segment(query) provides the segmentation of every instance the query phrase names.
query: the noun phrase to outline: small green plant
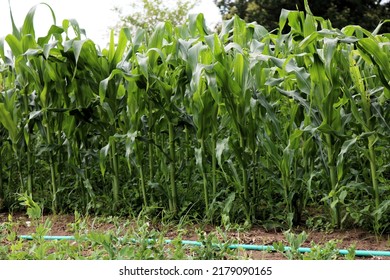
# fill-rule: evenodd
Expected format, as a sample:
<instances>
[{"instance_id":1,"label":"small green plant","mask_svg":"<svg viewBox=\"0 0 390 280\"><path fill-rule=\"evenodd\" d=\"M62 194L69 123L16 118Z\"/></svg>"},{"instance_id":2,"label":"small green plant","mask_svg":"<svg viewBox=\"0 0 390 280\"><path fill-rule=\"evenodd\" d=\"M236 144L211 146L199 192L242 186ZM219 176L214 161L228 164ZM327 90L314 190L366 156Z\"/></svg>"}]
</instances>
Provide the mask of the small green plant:
<instances>
[{"instance_id":1,"label":"small green plant","mask_svg":"<svg viewBox=\"0 0 390 280\"><path fill-rule=\"evenodd\" d=\"M299 234L295 234L289 231L285 231L284 234L290 247L288 250L285 250L285 246L284 245L281 241L273 243L273 248L274 246L275 250L283 254L287 259L292 260L302 259L302 255L299 249L306 240L308 236L307 235L305 231L304 231Z\"/></svg>"},{"instance_id":2,"label":"small green plant","mask_svg":"<svg viewBox=\"0 0 390 280\"><path fill-rule=\"evenodd\" d=\"M310 251L303 250L302 246L309 236L303 231L303 232L299 234L295 234L288 231L284 233L287 242L289 246L286 250L286 248L281 241L273 244L274 249L278 252L282 253L287 259L292 260L335 260L340 258L339 250L337 247L341 242L338 240L331 240L327 242L323 245L317 244L312 241L310 244ZM345 259L350 260L355 259L355 246L351 246L348 250L348 252L345 256Z\"/></svg>"},{"instance_id":3,"label":"small green plant","mask_svg":"<svg viewBox=\"0 0 390 280\"><path fill-rule=\"evenodd\" d=\"M18 200L20 201L20 205L26 206L27 210L27 214L30 219L37 220L42 217L42 210L38 203L37 203L32 199L32 195L26 192L22 194L19 194L19 196Z\"/></svg>"},{"instance_id":4,"label":"small green plant","mask_svg":"<svg viewBox=\"0 0 390 280\"><path fill-rule=\"evenodd\" d=\"M306 221L306 226L312 230L317 231L323 231L327 233L332 231L333 229L332 225L328 220L327 222L325 217L309 217Z\"/></svg>"},{"instance_id":5,"label":"small green plant","mask_svg":"<svg viewBox=\"0 0 390 280\"><path fill-rule=\"evenodd\" d=\"M356 245L354 244L352 245L348 248L348 252L345 256L345 259L348 260L354 260L356 257Z\"/></svg>"},{"instance_id":6,"label":"small green plant","mask_svg":"<svg viewBox=\"0 0 390 280\"><path fill-rule=\"evenodd\" d=\"M67 226L71 232L72 232L75 234L81 234L86 233L88 232L88 228L87 219L81 216L81 214L76 210L74 213L74 222L71 223L67 225Z\"/></svg>"},{"instance_id":7,"label":"small green plant","mask_svg":"<svg viewBox=\"0 0 390 280\"><path fill-rule=\"evenodd\" d=\"M52 225L52 223L50 219L46 219L44 223L39 223L36 228L35 233L32 234L33 241L34 240L39 241L40 243L44 242L44 237L50 232Z\"/></svg>"},{"instance_id":8,"label":"small green plant","mask_svg":"<svg viewBox=\"0 0 390 280\"><path fill-rule=\"evenodd\" d=\"M311 251L304 254L302 254L302 259L307 260L336 260L339 256L339 251L337 248L340 242L335 240L331 240L322 245L320 245L313 242L312 241L310 247Z\"/></svg>"},{"instance_id":9,"label":"small green plant","mask_svg":"<svg viewBox=\"0 0 390 280\"><path fill-rule=\"evenodd\" d=\"M181 234L180 234L175 238L171 241L172 247L167 251L168 255L168 259L179 260L183 260L188 258L185 246L183 245L182 240Z\"/></svg>"},{"instance_id":10,"label":"small green plant","mask_svg":"<svg viewBox=\"0 0 390 280\"><path fill-rule=\"evenodd\" d=\"M3 233L6 237L6 240L10 242L16 240L17 236L17 234L14 228L15 223L13 222L13 218L11 214L10 215L9 213L7 222L2 223L1 226L1 232L3 236Z\"/></svg>"},{"instance_id":11,"label":"small green plant","mask_svg":"<svg viewBox=\"0 0 390 280\"><path fill-rule=\"evenodd\" d=\"M311 242L311 251L303 255L303 259L306 260L336 260L342 258L339 249L336 247L340 244L340 240L331 240L322 245L316 244L313 242ZM355 245L351 245L348 249L348 253L343 257L347 260L354 260L356 256L356 249Z\"/></svg>"},{"instance_id":12,"label":"small green plant","mask_svg":"<svg viewBox=\"0 0 390 280\"><path fill-rule=\"evenodd\" d=\"M49 253L51 249L55 248L55 244L50 242L47 242L44 238L49 232L51 230L52 222L48 219L43 223L45 224L39 224L37 225L35 233L32 234L33 242L29 241L28 243L32 245L28 251L32 258L37 260L52 259L53 259L54 256L50 253Z\"/></svg>"},{"instance_id":13,"label":"small green plant","mask_svg":"<svg viewBox=\"0 0 390 280\"><path fill-rule=\"evenodd\" d=\"M192 254L192 259L199 260L219 260L236 259L240 258L237 255L238 251L228 248L232 243L227 237L222 230L217 228L217 234L212 232L208 233L202 230L197 230L198 240L201 244L201 246L194 246L190 248L191 256Z\"/></svg>"}]
</instances>

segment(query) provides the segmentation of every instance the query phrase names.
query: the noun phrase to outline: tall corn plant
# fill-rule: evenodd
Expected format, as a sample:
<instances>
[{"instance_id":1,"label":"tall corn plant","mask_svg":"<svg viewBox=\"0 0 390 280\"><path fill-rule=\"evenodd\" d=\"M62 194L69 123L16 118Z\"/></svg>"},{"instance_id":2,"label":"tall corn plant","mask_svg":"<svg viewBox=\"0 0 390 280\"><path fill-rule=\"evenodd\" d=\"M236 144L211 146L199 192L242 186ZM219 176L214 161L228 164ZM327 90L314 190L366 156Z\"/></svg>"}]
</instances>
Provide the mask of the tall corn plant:
<instances>
[{"instance_id":1,"label":"tall corn plant","mask_svg":"<svg viewBox=\"0 0 390 280\"><path fill-rule=\"evenodd\" d=\"M339 227L341 226L340 207L347 194L343 187L345 153L353 146L357 139L356 137L352 138L346 129L357 123L362 123L361 118L357 118L356 100L351 100L347 84L351 82L360 87L358 92L362 94L363 111L366 118L372 120L370 102L366 92L363 88L363 80L357 67L351 59L355 43L361 48L368 39L359 39L343 33L332 30L325 32L317 31L317 24L325 26L330 25L322 19L313 17L307 7L308 14L304 17L296 12L282 13L281 24L285 22L283 18L288 18L291 31L305 39L299 43L298 48L289 57L295 56L288 62L284 62L286 73L292 73L297 87L301 93L294 91L285 91L288 80L284 80L282 93L297 100L306 110L307 114L313 122L305 129L311 131L314 126L315 131L319 132L326 152L325 165L329 172L330 184L330 194L323 199L329 199L333 218L333 223ZM369 158L374 194L378 193L376 178L376 170L373 150L374 136L370 135L369 145L371 149ZM301 63L305 68L297 67L296 63ZM379 203L376 196L375 200L376 210ZM372 129L366 129L366 133L372 133ZM353 111L349 110L349 101ZM382 63L382 67L386 67L386 63ZM352 114L356 120L351 120ZM294 64L289 63L294 60ZM381 76L379 80L384 80Z\"/></svg>"},{"instance_id":2,"label":"tall corn plant","mask_svg":"<svg viewBox=\"0 0 390 280\"><path fill-rule=\"evenodd\" d=\"M6 61L8 66L15 78L14 85L8 85L14 88L8 91L10 99L5 96L5 102L0 105L2 117L1 119L3 124L9 132L10 137L18 160L18 169L20 177L22 192L25 186L21 164L24 153L17 154L16 145L18 142L20 148L26 151L27 159L27 192L32 195L33 183L33 172L32 174L33 162L32 147L30 143L30 137L33 133L35 116L37 116L36 112L32 112L30 107L36 108L35 99L36 94L44 90L43 88L34 88L34 85L39 85L40 80L44 77L39 77L37 73L30 69L40 63L29 59L30 56L34 56L38 54L43 54L42 45L47 43L44 37L36 41L33 23L36 7L35 5L28 13L20 31L16 26L10 9L11 20L13 28L13 33L6 36L5 40L8 44L12 53L11 57L5 56L3 42L1 45L1 55L3 60ZM53 204L56 189L52 173L52 184ZM16 103L20 96L21 100L20 108ZM48 6L52 13L54 22L55 18L54 14L50 7ZM47 37L51 36L51 29ZM19 129L19 136L16 135ZM8 103L8 108L4 105ZM20 109L20 113L15 112ZM50 167L53 168L52 162Z\"/></svg>"},{"instance_id":3,"label":"tall corn plant","mask_svg":"<svg viewBox=\"0 0 390 280\"><path fill-rule=\"evenodd\" d=\"M381 191L379 187L377 156L376 148L377 142L382 141L389 136L390 128L386 119L383 106L390 97L389 92L390 65L387 58L389 54L390 49L388 45L388 39L375 35L379 30L380 24L377 30L371 33L359 27L347 27L344 29L347 34L354 35L359 38L356 44L356 49L351 52L349 58L349 68L350 76L354 86L346 90L351 106L351 111L360 129L358 137L365 140L366 144L366 151L363 153L369 162L372 191L374 199L374 230L378 234L381 226L379 220L382 215L386 210L381 208L381 203L380 199ZM367 37L361 37L364 33Z\"/></svg>"},{"instance_id":4,"label":"tall corn plant","mask_svg":"<svg viewBox=\"0 0 390 280\"><path fill-rule=\"evenodd\" d=\"M198 42L191 39L187 41L183 40L179 42L179 48L181 52L180 58L187 64L186 75L191 78L189 85L187 89L187 94L190 99L187 105L187 110L192 114L194 124L196 128L196 138L200 144L195 150L196 163L203 179L203 191L206 214L209 210L210 196L214 197L217 191L216 170L216 158L215 153L218 121L217 118L219 95L215 75L212 70L212 65L215 61L213 50L216 44L218 49L218 38L213 35L208 34L204 25L204 19L202 15L197 16L192 15L189 20L189 31L193 37L199 37ZM206 159L207 154L211 154L211 168L209 168Z\"/></svg>"},{"instance_id":5,"label":"tall corn plant","mask_svg":"<svg viewBox=\"0 0 390 280\"><path fill-rule=\"evenodd\" d=\"M299 225L307 203L325 201L335 226L341 226L347 217L354 196L350 181L357 185L369 185L374 203L374 227L378 230L388 208L386 186L386 165L378 153L388 148L388 104L389 94L388 37L352 26L339 30L333 29L329 21L313 16L307 6L307 13L282 10L279 31L271 33L255 23L246 23L237 17L223 22L220 33L208 32L202 15L192 15L186 25L175 27L169 22L159 24L151 35L139 29L134 35L126 28L121 30L117 41L112 34L107 48L99 51L74 20L63 20L61 27L53 24L45 37L35 38L33 22L34 9L29 13L21 30L15 28L5 41L12 50L12 55L6 55L4 45L0 40L0 54L3 61L0 105L1 157L6 159L2 168L3 186L19 181L17 192L26 190L34 195L49 191L53 211L66 207L102 210L102 201L110 201L112 210L126 209L122 205L135 209L152 206L166 208L177 217L187 211L211 217L217 213L225 225L233 219L244 220L249 224L268 220ZM365 171L360 175L349 171L357 166ZM358 166L354 161L361 154L365 158Z\"/></svg>"}]
</instances>

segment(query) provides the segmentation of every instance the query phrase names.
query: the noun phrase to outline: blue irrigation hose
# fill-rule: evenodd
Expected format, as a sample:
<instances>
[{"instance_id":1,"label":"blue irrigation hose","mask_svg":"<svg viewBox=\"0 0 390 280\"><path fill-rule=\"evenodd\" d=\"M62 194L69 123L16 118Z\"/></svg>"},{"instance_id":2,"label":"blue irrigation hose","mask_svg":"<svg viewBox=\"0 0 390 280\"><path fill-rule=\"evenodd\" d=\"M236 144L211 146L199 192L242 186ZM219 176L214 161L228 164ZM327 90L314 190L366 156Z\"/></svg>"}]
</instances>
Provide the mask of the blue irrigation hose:
<instances>
[{"instance_id":1,"label":"blue irrigation hose","mask_svg":"<svg viewBox=\"0 0 390 280\"><path fill-rule=\"evenodd\" d=\"M234 244L227 247L233 249L241 249L259 251L275 251L275 247L268 245L262 245L240 244ZM390 251L384 251L362 250L355 250L355 256L369 257L378 256L386 257L390 257ZM43 236L43 240L75 240L75 236ZM187 240L183 240L180 242L184 245L199 246L205 246L202 242ZM302 253L306 253L311 252L311 248L299 247L298 252ZM18 237L26 240L31 240L34 238L30 235L22 235ZM347 255L350 251L343 249L341 249L337 252L342 255ZM167 245L173 242L173 240L168 239L164 241ZM285 246L283 251L290 251L292 247ZM215 244L212 246L218 247L223 246L223 244ZM148 242L155 242L155 239L148 239ZM131 239L132 242L138 242L134 239Z\"/></svg>"}]
</instances>

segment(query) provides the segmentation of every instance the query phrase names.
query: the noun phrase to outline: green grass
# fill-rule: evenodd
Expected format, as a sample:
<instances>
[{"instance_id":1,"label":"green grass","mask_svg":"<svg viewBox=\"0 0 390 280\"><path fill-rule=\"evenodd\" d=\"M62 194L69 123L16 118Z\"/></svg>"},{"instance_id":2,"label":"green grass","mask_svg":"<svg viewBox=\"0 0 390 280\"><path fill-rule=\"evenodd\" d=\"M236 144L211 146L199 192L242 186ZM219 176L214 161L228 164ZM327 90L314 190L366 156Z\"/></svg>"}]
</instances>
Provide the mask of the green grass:
<instances>
[{"instance_id":1,"label":"green grass","mask_svg":"<svg viewBox=\"0 0 390 280\"><path fill-rule=\"evenodd\" d=\"M2 223L0 230L1 239L0 248L0 259L5 260L70 260L74 259L107 260L208 260L228 259L233 260L249 258L240 251L227 248L232 243L221 235L222 231L206 234L201 230L197 230L197 241L201 242L203 246L193 246L182 244L182 236L185 232L184 228L176 227L174 231L176 235L168 245L165 241L168 228L159 230L151 228L150 224L143 219L129 221L119 217L94 219L92 225L76 213L74 222L70 222L67 226L69 231L67 235L74 236L74 240L44 240L44 236L50 235L52 224L50 218L46 218L44 222L39 219L32 221L31 230L32 240L20 239L17 233L21 221L13 221L10 214L7 222ZM100 225L106 225L111 224L110 229L94 228ZM216 247L216 244L224 244Z\"/></svg>"},{"instance_id":2,"label":"green grass","mask_svg":"<svg viewBox=\"0 0 390 280\"><path fill-rule=\"evenodd\" d=\"M76 211L73 221L68 222L65 236L74 238L67 240L45 240L44 237L52 235L53 226L57 218L56 216L30 219L26 222L23 218L14 219L12 215L8 215L8 221L2 223L0 227L0 260L7 260L244 260L262 258L327 260L336 259L354 259L354 248L350 247L350 254L343 256L338 255L337 241L331 240L322 245L311 242L310 247L312 252L304 254L299 252L298 248L302 246L308 235L304 232L300 234L285 233L286 243L278 242L273 245L277 253L279 253L278 257L272 257L272 252L265 251L260 254L255 255L251 252L243 249L232 249L228 246L237 244L237 240L229 238L227 231L217 227L212 230L204 230L202 225L198 225L196 229L191 225L158 224L154 225L143 214L136 219L126 219L118 217L83 217ZM28 222L29 234L33 239L26 239L20 238L20 230L25 226ZM202 246L187 244L189 234L192 241L195 241ZM284 245L290 246L291 250L284 252ZM167 235L171 236L167 244Z\"/></svg>"}]
</instances>

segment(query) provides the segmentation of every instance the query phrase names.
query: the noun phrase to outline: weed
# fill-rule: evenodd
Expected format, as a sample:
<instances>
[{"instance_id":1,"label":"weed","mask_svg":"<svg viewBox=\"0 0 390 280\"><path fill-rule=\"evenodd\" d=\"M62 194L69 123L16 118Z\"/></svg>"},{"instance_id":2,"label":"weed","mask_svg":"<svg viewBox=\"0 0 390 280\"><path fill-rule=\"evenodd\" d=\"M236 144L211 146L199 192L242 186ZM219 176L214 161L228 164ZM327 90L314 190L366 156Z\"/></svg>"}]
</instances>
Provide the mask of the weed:
<instances>
[{"instance_id":1,"label":"weed","mask_svg":"<svg viewBox=\"0 0 390 280\"><path fill-rule=\"evenodd\" d=\"M335 260L340 258L340 253L337 247L341 242L337 240L331 240L322 245L317 244L312 241L310 244L310 248L305 248L301 246L307 241L308 235L304 231L299 234L295 234L288 231L284 233L288 246L287 249L284 244L281 242L274 243L273 246L275 250L283 254L287 259L292 260ZM355 248L356 247L352 246L348 249L348 253L345 255L345 259L350 260L355 259Z\"/></svg>"}]
</instances>

